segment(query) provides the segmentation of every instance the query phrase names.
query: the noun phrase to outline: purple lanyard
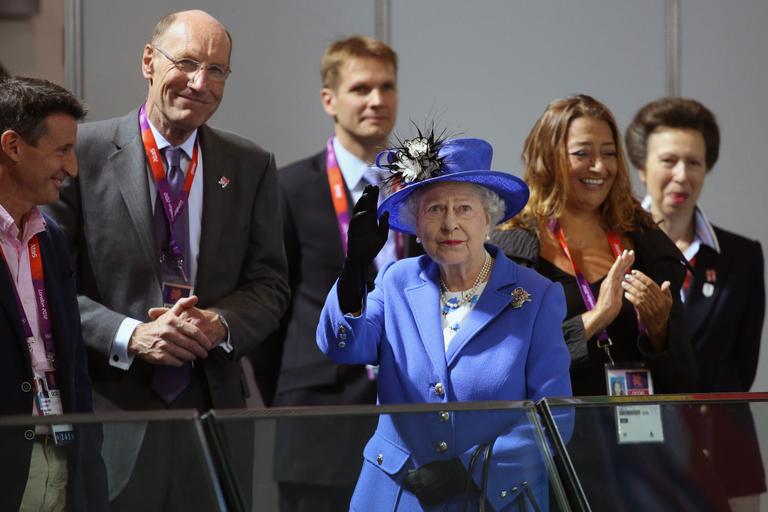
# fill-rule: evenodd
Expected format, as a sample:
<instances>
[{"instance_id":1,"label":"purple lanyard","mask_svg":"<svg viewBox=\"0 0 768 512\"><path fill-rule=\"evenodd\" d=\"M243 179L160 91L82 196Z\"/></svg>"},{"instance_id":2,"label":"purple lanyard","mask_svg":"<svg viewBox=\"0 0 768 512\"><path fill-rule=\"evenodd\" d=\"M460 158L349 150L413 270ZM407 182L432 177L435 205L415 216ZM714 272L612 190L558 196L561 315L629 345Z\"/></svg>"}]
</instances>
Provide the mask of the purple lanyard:
<instances>
[{"instance_id":1,"label":"purple lanyard","mask_svg":"<svg viewBox=\"0 0 768 512\"><path fill-rule=\"evenodd\" d=\"M48 308L47 292L45 287L42 260L38 238L36 234L29 240L28 245L30 268L39 321L39 325L47 360L53 362L55 357L55 349L53 340L52 329ZM25 336L29 338L35 338L21 301L12 275L4 253L0 246L0 254L2 254L13 290Z\"/></svg>"}]
</instances>

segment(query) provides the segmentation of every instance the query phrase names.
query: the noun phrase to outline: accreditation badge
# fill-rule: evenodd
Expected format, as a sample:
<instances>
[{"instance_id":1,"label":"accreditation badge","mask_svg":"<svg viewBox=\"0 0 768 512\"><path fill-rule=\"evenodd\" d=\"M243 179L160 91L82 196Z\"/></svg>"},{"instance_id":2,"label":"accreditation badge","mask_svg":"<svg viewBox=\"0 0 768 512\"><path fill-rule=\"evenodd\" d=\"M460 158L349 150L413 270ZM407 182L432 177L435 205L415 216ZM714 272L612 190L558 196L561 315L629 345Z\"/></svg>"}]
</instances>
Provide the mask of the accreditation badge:
<instances>
[{"instance_id":1,"label":"accreditation badge","mask_svg":"<svg viewBox=\"0 0 768 512\"><path fill-rule=\"evenodd\" d=\"M192 292L192 286L185 284L176 283L168 281L162 282L162 294L164 307L171 308L179 300L191 296Z\"/></svg>"},{"instance_id":2,"label":"accreditation badge","mask_svg":"<svg viewBox=\"0 0 768 512\"><path fill-rule=\"evenodd\" d=\"M624 405L616 406L616 415L617 435L619 444L659 442L664 442L663 426L661 420L660 404L653 405ZM605 364L605 371L608 396L649 396L653 394L653 383L650 370L641 363L615 365Z\"/></svg>"},{"instance_id":3,"label":"accreditation badge","mask_svg":"<svg viewBox=\"0 0 768 512\"><path fill-rule=\"evenodd\" d=\"M56 370L44 372L44 376L35 376L34 380L35 388L35 396L40 414L44 416L53 415L59 415L63 414L63 410L60 392L56 376ZM51 426L55 445L62 446L72 443L74 440L74 431L72 425L68 424L55 424Z\"/></svg>"}]
</instances>

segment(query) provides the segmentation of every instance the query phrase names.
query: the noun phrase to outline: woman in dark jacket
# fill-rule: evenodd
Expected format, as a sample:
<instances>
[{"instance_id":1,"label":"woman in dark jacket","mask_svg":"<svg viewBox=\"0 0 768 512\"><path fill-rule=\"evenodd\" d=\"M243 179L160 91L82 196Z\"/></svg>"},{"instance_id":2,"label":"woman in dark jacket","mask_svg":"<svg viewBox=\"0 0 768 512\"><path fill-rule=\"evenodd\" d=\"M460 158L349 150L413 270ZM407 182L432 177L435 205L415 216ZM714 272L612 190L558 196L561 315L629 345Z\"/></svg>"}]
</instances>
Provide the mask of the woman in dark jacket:
<instances>
[{"instance_id":1,"label":"woman in dark jacket","mask_svg":"<svg viewBox=\"0 0 768 512\"><path fill-rule=\"evenodd\" d=\"M513 260L528 265L564 286L568 310L563 325L565 337L571 356L571 375L574 395L606 395L606 363L614 363L617 368L641 365L650 372L652 387L647 391L667 393L693 391L696 380L696 365L684 328L679 292L686 272L681 254L632 195L629 175L622 151L620 133L611 112L602 104L585 94L552 101L527 137L524 149L525 179L531 190L530 200L521 215L495 230L491 240Z\"/></svg>"},{"instance_id":2,"label":"woman in dark jacket","mask_svg":"<svg viewBox=\"0 0 768 512\"><path fill-rule=\"evenodd\" d=\"M686 278L681 298L684 302L685 319L698 362L699 380L698 392L749 392L756 373L765 309L763 254L760 243L712 225L697 202L707 175L718 160L720 139L718 125L714 115L706 106L693 99L675 97L656 100L640 108L626 131L627 152L649 194L644 203L662 230L673 240L689 262L691 271ZM734 510L759 510L759 494L766 492L765 475L749 405L733 404L716 404L708 407L692 408L688 418L697 445L704 449Z\"/></svg>"},{"instance_id":3,"label":"woman in dark jacket","mask_svg":"<svg viewBox=\"0 0 768 512\"><path fill-rule=\"evenodd\" d=\"M527 207L514 219L496 229L491 240L513 260L529 266L563 285L568 308L562 330L571 355L571 376L574 395L607 395L617 388L628 394L671 393L694 391L696 383L696 363L685 331L680 291L686 271L682 255L633 196L619 130L611 112L599 102L585 94L552 101L532 129L524 145L525 178L531 193ZM567 448L592 511L711 510L710 501L689 479L688 449L682 419L674 407L634 409L636 413L660 414L660 435L641 443L622 444L624 423L619 423L613 406L577 407L574 432ZM650 385L636 387L647 380Z\"/></svg>"}]
</instances>

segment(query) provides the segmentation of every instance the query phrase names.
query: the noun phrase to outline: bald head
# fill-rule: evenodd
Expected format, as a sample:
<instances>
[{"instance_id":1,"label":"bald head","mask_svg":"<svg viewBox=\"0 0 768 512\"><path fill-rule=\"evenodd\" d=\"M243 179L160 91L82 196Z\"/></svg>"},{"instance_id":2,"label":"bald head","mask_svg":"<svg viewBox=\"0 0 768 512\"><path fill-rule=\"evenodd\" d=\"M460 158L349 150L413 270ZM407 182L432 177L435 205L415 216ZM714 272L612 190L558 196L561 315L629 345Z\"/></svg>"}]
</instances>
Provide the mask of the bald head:
<instances>
[{"instance_id":1,"label":"bald head","mask_svg":"<svg viewBox=\"0 0 768 512\"><path fill-rule=\"evenodd\" d=\"M215 113L222 99L226 80L230 70L231 40L230 35L222 24L205 12L196 10L173 13L165 17L157 24L151 41L145 45L142 61L142 72L149 85L146 109L150 122L174 145L180 144ZM212 73L213 68L219 73Z\"/></svg>"},{"instance_id":2,"label":"bald head","mask_svg":"<svg viewBox=\"0 0 768 512\"><path fill-rule=\"evenodd\" d=\"M174 31L178 32L190 24L194 27L205 30L220 31L225 35L229 44L229 49L228 53L231 57L232 43L231 35L225 27L217 20L209 14L201 10L188 10L170 13L158 21L154 28L150 43L152 45L158 45L162 46L162 41L165 35L169 32Z\"/></svg>"}]
</instances>

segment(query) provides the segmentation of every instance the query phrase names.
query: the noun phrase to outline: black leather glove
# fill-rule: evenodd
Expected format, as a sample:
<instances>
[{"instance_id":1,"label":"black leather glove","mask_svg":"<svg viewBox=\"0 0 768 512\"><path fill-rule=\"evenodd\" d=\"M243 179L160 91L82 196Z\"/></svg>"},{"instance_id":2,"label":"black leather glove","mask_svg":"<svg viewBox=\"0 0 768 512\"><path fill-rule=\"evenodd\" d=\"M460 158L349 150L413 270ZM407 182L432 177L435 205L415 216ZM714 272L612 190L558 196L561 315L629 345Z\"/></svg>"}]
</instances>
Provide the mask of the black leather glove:
<instances>
[{"instance_id":1,"label":"black leather glove","mask_svg":"<svg viewBox=\"0 0 768 512\"><path fill-rule=\"evenodd\" d=\"M410 470L403 481L403 487L413 493L418 499L422 506L431 506L443 503L454 497L465 493L469 475L459 459L455 458L445 461L437 461L426 464L415 470ZM471 482L472 488L477 489L473 482Z\"/></svg>"},{"instance_id":2,"label":"black leather glove","mask_svg":"<svg viewBox=\"0 0 768 512\"><path fill-rule=\"evenodd\" d=\"M377 186L367 185L353 209L347 236L347 255L339 279L337 291L340 306L343 313L351 313L360 311L366 288L366 280L368 268L387 241L389 226L387 212L378 219L377 206L379 190Z\"/></svg>"}]
</instances>

